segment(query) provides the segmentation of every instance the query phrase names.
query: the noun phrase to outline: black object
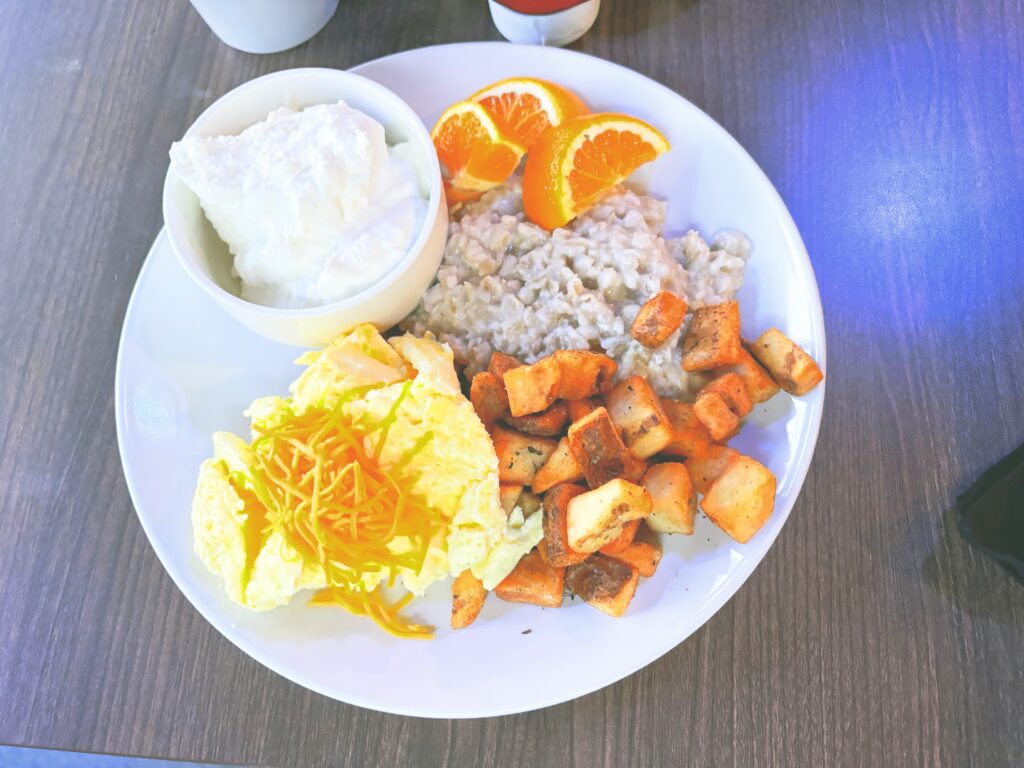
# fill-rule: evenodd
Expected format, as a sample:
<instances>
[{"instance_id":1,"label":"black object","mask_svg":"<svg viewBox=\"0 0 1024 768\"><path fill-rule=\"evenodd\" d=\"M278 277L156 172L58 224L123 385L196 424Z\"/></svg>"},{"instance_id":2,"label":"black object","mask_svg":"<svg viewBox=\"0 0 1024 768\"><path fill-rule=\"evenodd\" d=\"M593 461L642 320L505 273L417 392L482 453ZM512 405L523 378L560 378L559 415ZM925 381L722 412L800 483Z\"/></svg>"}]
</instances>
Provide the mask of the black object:
<instances>
[{"instance_id":1,"label":"black object","mask_svg":"<svg viewBox=\"0 0 1024 768\"><path fill-rule=\"evenodd\" d=\"M960 532L968 542L1008 569L1015 578L1024 583L1024 445L1021 445L984 473L974 485L957 499Z\"/></svg>"}]
</instances>

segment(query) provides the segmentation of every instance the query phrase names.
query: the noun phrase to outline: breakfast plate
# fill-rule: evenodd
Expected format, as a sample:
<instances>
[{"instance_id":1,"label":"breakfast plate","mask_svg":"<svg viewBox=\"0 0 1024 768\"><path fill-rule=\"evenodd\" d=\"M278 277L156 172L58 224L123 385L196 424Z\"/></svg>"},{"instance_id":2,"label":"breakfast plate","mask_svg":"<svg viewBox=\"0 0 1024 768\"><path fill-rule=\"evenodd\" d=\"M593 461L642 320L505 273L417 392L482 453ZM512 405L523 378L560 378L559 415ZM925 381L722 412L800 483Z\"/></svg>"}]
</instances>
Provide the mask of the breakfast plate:
<instances>
[{"instance_id":1,"label":"breakfast plate","mask_svg":"<svg viewBox=\"0 0 1024 768\"><path fill-rule=\"evenodd\" d=\"M330 697L375 710L416 716L455 718L492 716L536 709L578 697L619 680L665 654L706 622L740 587L767 552L791 512L812 458L823 408L824 386L801 398L777 398L757 407L732 446L764 463L778 478L775 512L753 540L739 545L701 516L693 536L665 537L662 565L637 594L625 616L614 621L576 600L556 610L489 600L475 625L463 631L449 631L450 595L447 583L434 584L409 610L412 617L439 628L433 641L409 641L387 635L370 622L340 610L308 608L301 599L266 613L251 612L230 601L219 582L194 554L189 510L199 464L211 453L210 434L216 430L248 431L243 410L260 395L284 392L296 375L297 349L269 341L237 323L186 275L162 232L145 260L126 313L117 362L116 424L125 477L142 526L169 575L202 615L233 643L264 665L295 682ZM447 105L487 83L515 75L558 78L596 108L629 113L659 125L675 148L633 180L668 203L667 231L679 233L694 225L709 233L725 228L741 229L755 245L738 298L747 329L758 333L774 325L784 329L825 369L825 337L821 305L811 265L793 221L772 185L739 144L698 108L661 85L615 64L565 50L475 42L396 53L353 70L392 89L430 126Z\"/></svg>"}]
</instances>

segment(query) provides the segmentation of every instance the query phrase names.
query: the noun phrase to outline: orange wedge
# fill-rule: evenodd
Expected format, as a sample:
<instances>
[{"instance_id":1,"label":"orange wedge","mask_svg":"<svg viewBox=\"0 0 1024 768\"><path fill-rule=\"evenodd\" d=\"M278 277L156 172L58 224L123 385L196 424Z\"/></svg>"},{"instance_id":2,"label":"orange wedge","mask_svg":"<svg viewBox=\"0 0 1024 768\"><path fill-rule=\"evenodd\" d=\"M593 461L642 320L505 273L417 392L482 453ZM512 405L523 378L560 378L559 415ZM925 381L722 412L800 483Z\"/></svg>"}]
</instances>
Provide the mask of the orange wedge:
<instances>
[{"instance_id":1,"label":"orange wedge","mask_svg":"<svg viewBox=\"0 0 1024 768\"><path fill-rule=\"evenodd\" d=\"M499 126L529 150L546 128L559 125L567 119L589 112L586 104L574 93L560 85L536 78L517 77L498 81L474 93L469 99L483 105L492 115Z\"/></svg>"},{"instance_id":2,"label":"orange wedge","mask_svg":"<svg viewBox=\"0 0 1024 768\"><path fill-rule=\"evenodd\" d=\"M485 191L502 183L516 170L525 151L523 146L499 127L495 120L485 108L473 101L461 101L449 107L441 116L435 125L431 134L436 151L446 173L447 187L461 194Z\"/></svg>"},{"instance_id":3,"label":"orange wedge","mask_svg":"<svg viewBox=\"0 0 1024 768\"><path fill-rule=\"evenodd\" d=\"M630 176L640 165L653 160L669 149L669 144L662 134L644 121L624 114L601 113L574 117L543 133L532 148L525 165L523 180L523 205L527 217L540 226L551 229L564 225L593 205L600 196Z\"/></svg>"}]
</instances>

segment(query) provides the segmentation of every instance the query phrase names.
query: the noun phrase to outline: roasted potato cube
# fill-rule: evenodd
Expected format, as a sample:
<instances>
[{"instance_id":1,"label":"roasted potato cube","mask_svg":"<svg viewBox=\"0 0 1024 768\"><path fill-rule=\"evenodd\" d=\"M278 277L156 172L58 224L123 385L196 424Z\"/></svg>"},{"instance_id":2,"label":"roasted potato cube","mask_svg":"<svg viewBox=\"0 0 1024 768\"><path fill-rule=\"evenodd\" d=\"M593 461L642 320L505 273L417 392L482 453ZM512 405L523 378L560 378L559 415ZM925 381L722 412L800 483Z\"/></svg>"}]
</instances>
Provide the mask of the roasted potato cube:
<instances>
[{"instance_id":1,"label":"roasted potato cube","mask_svg":"<svg viewBox=\"0 0 1024 768\"><path fill-rule=\"evenodd\" d=\"M537 470L545 463L558 444L554 440L532 436L528 436L493 425L489 431L499 462L499 482L506 483L531 485Z\"/></svg>"},{"instance_id":2,"label":"roasted potato cube","mask_svg":"<svg viewBox=\"0 0 1024 768\"><path fill-rule=\"evenodd\" d=\"M588 604L607 614L617 617L622 616L635 593L639 578L639 573L637 569L602 554L595 554L583 562L566 568L565 585Z\"/></svg>"},{"instance_id":3,"label":"roasted potato cube","mask_svg":"<svg viewBox=\"0 0 1024 768\"><path fill-rule=\"evenodd\" d=\"M582 468L570 450L567 438L563 437L559 442L555 450L535 475L531 487L535 493L544 493L560 483L572 483L580 480L584 477Z\"/></svg>"},{"instance_id":4,"label":"roasted potato cube","mask_svg":"<svg viewBox=\"0 0 1024 768\"><path fill-rule=\"evenodd\" d=\"M647 458L656 454L672 441L672 430L671 425L658 397L645 379L639 376L632 376L616 384L607 398L607 410L615 426L619 430L628 449L638 458Z\"/></svg>"},{"instance_id":5,"label":"roasted potato cube","mask_svg":"<svg viewBox=\"0 0 1024 768\"><path fill-rule=\"evenodd\" d=\"M694 520L697 508L697 498L696 491L688 470L682 463L668 462L650 467L644 477L642 483L652 498L652 510L646 521L649 528L659 533L692 535L694 528Z\"/></svg>"},{"instance_id":6,"label":"roasted potato cube","mask_svg":"<svg viewBox=\"0 0 1024 768\"><path fill-rule=\"evenodd\" d=\"M705 392L701 391L694 405L694 413L707 429L712 438L717 441L721 441L729 437L738 427L741 419L735 414L721 395L715 392Z\"/></svg>"},{"instance_id":7,"label":"roasted potato cube","mask_svg":"<svg viewBox=\"0 0 1024 768\"><path fill-rule=\"evenodd\" d=\"M581 562L589 554L576 552L568 544L567 524L569 500L585 492L581 486L569 484L561 484L551 489L545 494L543 502L543 523L544 535L537 548L542 558L551 566L562 567Z\"/></svg>"},{"instance_id":8,"label":"roasted potato cube","mask_svg":"<svg viewBox=\"0 0 1024 768\"><path fill-rule=\"evenodd\" d=\"M528 490L524 490L518 501L518 507L523 511L524 518L527 518L542 508L542 500L540 496Z\"/></svg>"},{"instance_id":9,"label":"roasted potato cube","mask_svg":"<svg viewBox=\"0 0 1024 768\"><path fill-rule=\"evenodd\" d=\"M621 479L614 479L596 489L573 497L568 504L568 519L567 528L569 547L578 552L595 552L615 539L620 533L621 526L630 521L648 517L652 504L649 493L642 487Z\"/></svg>"},{"instance_id":10,"label":"roasted potato cube","mask_svg":"<svg viewBox=\"0 0 1024 768\"><path fill-rule=\"evenodd\" d=\"M470 388L470 400L479 418L485 425L489 425L509 414L509 402L505 388L501 380L493 374L483 371L473 377Z\"/></svg>"},{"instance_id":11,"label":"roasted potato cube","mask_svg":"<svg viewBox=\"0 0 1024 768\"><path fill-rule=\"evenodd\" d=\"M699 493L705 494L730 461L735 457L739 455L737 451L726 446L711 444L705 450L689 457L685 462L685 466L689 473L694 486Z\"/></svg>"},{"instance_id":12,"label":"roasted potato cube","mask_svg":"<svg viewBox=\"0 0 1024 768\"><path fill-rule=\"evenodd\" d=\"M567 401L569 412L569 422L573 423L580 420L599 406L595 401L589 398L582 398L580 399Z\"/></svg>"},{"instance_id":13,"label":"roasted potato cube","mask_svg":"<svg viewBox=\"0 0 1024 768\"><path fill-rule=\"evenodd\" d=\"M736 374L742 379L753 403L761 403L766 401L776 394L780 388L768 372L751 354L745 344L741 349L739 362L725 370Z\"/></svg>"},{"instance_id":14,"label":"roasted potato cube","mask_svg":"<svg viewBox=\"0 0 1024 768\"><path fill-rule=\"evenodd\" d=\"M461 629L471 624L477 617L484 604L487 593L481 581L474 576L470 571L466 570L453 580L452 587L452 604L451 625L452 629Z\"/></svg>"},{"instance_id":15,"label":"roasted potato cube","mask_svg":"<svg viewBox=\"0 0 1024 768\"><path fill-rule=\"evenodd\" d=\"M683 342L682 368L687 371L705 371L734 364L739 361L741 348L739 306L737 302L730 301L712 305L708 305L695 310Z\"/></svg>"},{"instance_id":16,"label":"roasted potato cube","mask_svg":"<svg viewBox=\"0 0 1024 768\"><path fill-rule=\"evenodd\" d=\"M508 397L511 415L515 417L542 412L552 405L558 396L561 376L558 363L552 355L530 365L519 366L506 371L503 375L503 380Z\"/></svg>"},{"instance_id":17,"label":"roasted potato cube","mask_svg":"<svg viewBox=\"0 0 1024 768\"><path fill-rule=\"evenodd\" d=\"M558 350L553 355L558 364L561 374L558 397L565 400L574 400L591 397L608 391L617 368L617 363L605 355L589 351L571 350Z\"/></svg>"},{"instance_id":18,"label":"roasted potato cube","mask_svg":"<svg viewBox=\"0 0 1024 768\"><path fill-rule=\"evenodd\" d=\"M615 478L625 476L627 469L627 463L633 457L627 449L606 408L599 407L579 421L572 424L569 428L567 438L571 452L581 467L590 488L596 488Z\"/></svg>"},{"instance_id":19,"label":"roasted potato cube","mask_svg":"<svg viewBox=\"0 0 1024 768\"><path fill-rule=\"evenodd\" d=\"M631 329L631 336L649 349L659 346L681 326L687 310L687 301L668 291L662 291L650 298L640 309L634 320Z\"/></svg>"},{"instance_id":20,"label":"roasted potato cube","mask_svg":"<svg viewBox=\"0 0 1024 768\"><path fill-rule=\"evenodd\" d=\"M502 379L505 372L514 368L522 366L523 362L512 356L497 351L493 353L488 365L487 371Z\"/></svg>"},{"instance_id":21,"label":"roasted potato cube","mask_svg":"<svg viewBox=\"0 0 1024 768\"><path fill-rule=\"evenodd\" d=\"M619 534L611 541L600 549L599 551L605 554L613 556L628 547L634 540L641 521L638 519L626 523L621 526Z\"/></svg>"},{"instance_id":22,"label":"roasted potato cube","mask_svg":"<svg viewBox=\"0 0 1024 768\"><path fill-rule=\"evenodd\" d=\"M715 379L703 387L698 395L705 393L716 393L723 399L731 410L741 419L748 415L752 409L753 403L745 384L738 374L730 372Z\"/></svg>"},{"instance_id":23,"label":"roasted potato cube","mask_svg":"<svg viewBox=\"0 0 1024 768\"><path fill-rule=\"evenodd\" d=\"M549 566L541 557L537 550L533 550L522 558L509 575L495 587L494 592L497 597L506 601L526 603L547 607L560 607L563 601L565 568Z\"/></svg>"},{"instance_id":24,"label":"roasted potato cube","mask_svg":"<svg viewBox=\"0 0 1024 768\"><path fill-rule=\"evenodd\" d=\"M812 390L823 378L823 374L817 364L805 351L776 328L771 328L750 345L750 351L757 360L764 365L778 384L790 394L800 396Z\"/></svg>"},{"instance_id":25,"label":"roasted potato cube","mask_svg":"<svg viewBox=\"0 0 1024 768\"><path fill-rule=\"evenodd\" d=\"M499 500L502 507L506 514L511 514L518 503L524 488L523 484L513 483L499 483Z\"/></svg>"},{"instance_id":26,"label":"roasted potato cube","mask_svg":"<svg viewBox=\"0 0 1024 768\"><path fill-rule=\"evenodd\" d=\"M636 569L642 577L649 578L654 575L662 555L661 551L651 544L643 541L635 541L624 549L614 554L608 552L609 556Z\"/></svg>"},{"instance_id":27,"label":"roasted potato cube","mask_svg":"<svg viewBox=\"0 0 1024 768\"><path fill-rule=\"evenodd\" d=\"M692 404L663 398L662 405L672 426L673 433L672 440L661 452L666 455L677 457L685 457L697 454L704 450L714 442L703 423L696 417Z\"/></svg>"},{"instance_id":28,"label":"roasted potato cube","mask_svg":"<svg viewBox=\"0 0 1024 768\"><path fill-rule=\"evenodd\" d=\"M569 419L568 406L566 402L556 402L543 412L519 417L506 416L505 421L512 428L527 434L542 436L557 436L563 433L564 428Z\"/></svg>"},{"instance_id":29,"label":"roasted potato cube","mask_svg":"<svg viewBox=\"0 0 1024 768\"><path fill-rule=\"evenodd\" d=\"M745 543L760 529L770 516L773 510L777 478L766 467L748 456L737 454L728 463L703 497L701 507L710 520L738 542Z\"/></svg>"}]
</instances>

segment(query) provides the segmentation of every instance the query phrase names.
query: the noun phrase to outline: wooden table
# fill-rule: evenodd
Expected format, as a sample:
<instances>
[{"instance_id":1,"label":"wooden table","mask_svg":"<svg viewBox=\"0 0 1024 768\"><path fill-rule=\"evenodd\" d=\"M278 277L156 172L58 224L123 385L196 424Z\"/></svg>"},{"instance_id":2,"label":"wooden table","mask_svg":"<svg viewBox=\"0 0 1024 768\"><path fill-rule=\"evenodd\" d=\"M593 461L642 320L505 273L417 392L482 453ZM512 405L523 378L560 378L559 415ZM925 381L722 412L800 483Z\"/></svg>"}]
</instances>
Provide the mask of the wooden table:
<instances>
[{"instance_id":1,"label":"wooden table","mask_svg":"<svg viewBox=\"0 0 1024 768\"><path fill-rule=\"evenodd\" d=\"M325 699L272 674L228 643L197 614L164 573L136 520L122 477L113 427L114 350L133 281L161 224L160 199L168 146L215 97L258 74L303 64L344 68L390 52L436 43L497 38L482 0L344 0L330 26L308 44L285 54L256 57L220 45L185 1L139 1L0 3L0 543L0 743L207 760L284 765L662 766L671 765L1023 765L1024 750L1024 588L960 541L950 511L957 493L1024 438L1024 8L1019 0L897 1L606 0L597 26L575 48L620 62L671 86L713 115L749 150L780 190L804 235L821 287L830 344L828 403L817 455L790 522L763 564L733 600L688 641L648 668L601 692L544 711L494 720L439 722L381 715Z\"/></svg>"}]
</instances>

